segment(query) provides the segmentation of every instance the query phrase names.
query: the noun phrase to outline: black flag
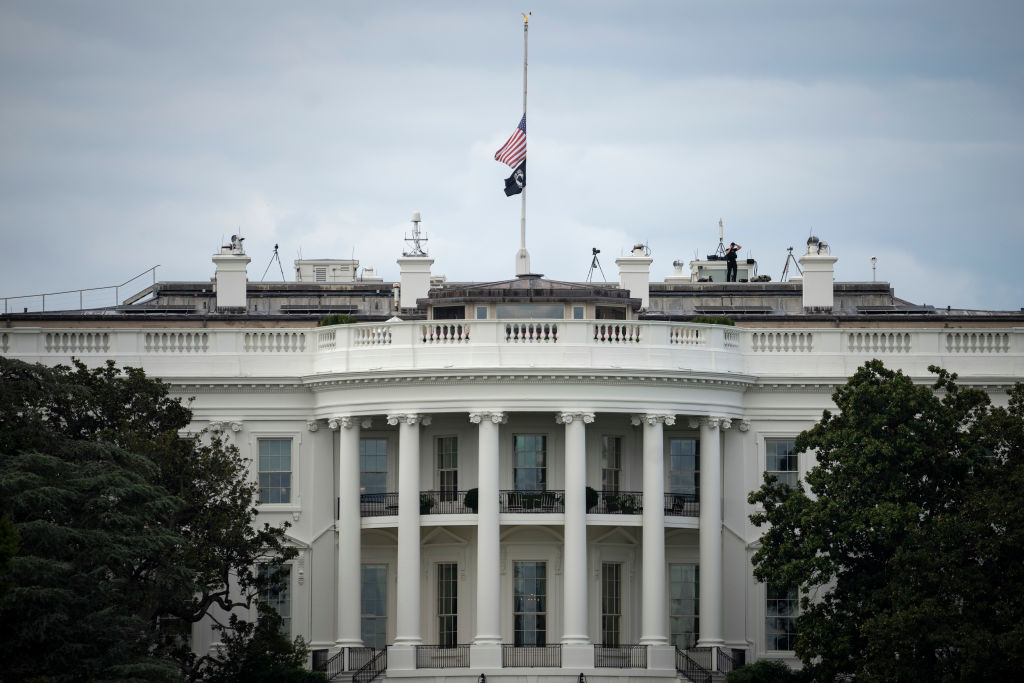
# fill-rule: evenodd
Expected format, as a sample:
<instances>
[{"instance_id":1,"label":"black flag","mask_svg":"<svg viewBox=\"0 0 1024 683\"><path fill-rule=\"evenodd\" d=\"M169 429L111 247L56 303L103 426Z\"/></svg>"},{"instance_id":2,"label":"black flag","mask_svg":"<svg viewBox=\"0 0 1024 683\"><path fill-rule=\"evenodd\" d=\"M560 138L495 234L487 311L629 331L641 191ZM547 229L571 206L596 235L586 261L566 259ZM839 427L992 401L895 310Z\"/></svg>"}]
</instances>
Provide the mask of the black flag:
<instances>
[{"instance_id":1,"label":"black flag","mask_svg":"<svg viewBox=\"0 0 1024 683\"><path fill-rule=\"evenodd\" d=\"M526 162L525 158L505 181L505 186L504 191L506 196L510 196L521 193L525 187L526 182L525 169Z\"/></svg>"}]
</instances>

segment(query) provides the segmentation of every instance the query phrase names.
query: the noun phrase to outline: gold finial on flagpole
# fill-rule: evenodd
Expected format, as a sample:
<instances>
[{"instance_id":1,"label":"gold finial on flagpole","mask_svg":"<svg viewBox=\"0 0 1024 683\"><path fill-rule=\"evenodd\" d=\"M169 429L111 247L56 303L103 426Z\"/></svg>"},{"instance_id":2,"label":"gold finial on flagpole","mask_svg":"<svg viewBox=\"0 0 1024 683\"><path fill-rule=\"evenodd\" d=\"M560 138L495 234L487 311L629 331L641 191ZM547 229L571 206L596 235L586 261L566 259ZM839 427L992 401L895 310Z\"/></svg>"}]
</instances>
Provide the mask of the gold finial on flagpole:
<instances>
[{"instance_id":1,"label":"gold finial on flagpole","mask_svg":"<svg viewBox=\"0 0 1024 683\"><path fill-rule=\"evenodd\" d=\"M528 23L529 19L532 14L532 12L529 12L525 13L521 13L524 18L524 24Z\"/></svg>"}]
</instances>

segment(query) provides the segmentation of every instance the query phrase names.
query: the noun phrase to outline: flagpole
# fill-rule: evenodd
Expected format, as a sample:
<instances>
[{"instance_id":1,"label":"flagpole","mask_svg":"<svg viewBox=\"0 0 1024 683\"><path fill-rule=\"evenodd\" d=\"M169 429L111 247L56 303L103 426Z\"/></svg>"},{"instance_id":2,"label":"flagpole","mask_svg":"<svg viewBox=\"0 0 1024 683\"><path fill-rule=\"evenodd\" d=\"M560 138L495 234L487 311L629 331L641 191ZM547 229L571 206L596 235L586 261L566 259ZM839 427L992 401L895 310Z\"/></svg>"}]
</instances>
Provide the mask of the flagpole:
<instances>
[{"instance_id":1,"label":"flagpole","mask_svg":"<svg viewBox=\"0 0 1024 683\"><path fill-rule=\"evenodd\" d=\"M521 193L521 245L516 258L516 276L530 274L530 258L526 246L526 191L525 186ZM527 107L527 74L528 34L528 22L532 13L523 13L524 23L523 95L523 115L525 119Z\"/></svg>"}]
</instances>

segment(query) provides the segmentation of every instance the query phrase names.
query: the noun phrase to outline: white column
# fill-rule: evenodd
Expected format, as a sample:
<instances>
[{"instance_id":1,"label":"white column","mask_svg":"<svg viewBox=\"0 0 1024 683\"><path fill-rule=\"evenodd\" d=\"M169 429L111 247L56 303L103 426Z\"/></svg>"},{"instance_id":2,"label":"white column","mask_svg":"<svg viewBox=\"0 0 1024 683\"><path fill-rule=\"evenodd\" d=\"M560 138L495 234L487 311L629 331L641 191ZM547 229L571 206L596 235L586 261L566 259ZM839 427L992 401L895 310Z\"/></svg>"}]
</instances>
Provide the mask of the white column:
<instances>
[{"instance_id":1,"label":"white column","mask_svg":"<svg viewBox=\"0 0 1024 683\"><path fill-rule=\"evenodd\" d=\"M642 623L640 643L655 646L667 645L667 611L664 515L664 451L663 428L665 424L674 425L676 419L671 415L647 414L633 417L633 425L643 424L643 449L642 584Z\"/></svg>"},{"instance_id":2,"label":"white column","mask_svg":"<svg viewBox=\"0 0 1024 683\"><path fill-rule=\"evenodd\" d=\"M722 614L722 517L721 438L720 427L727 428L731 421L716 417L700 418L700 462L699 573L700 628L698 646L719 646L723 645Z\"/></svg>"},{"instance_id":3,"label":"white column","mask_svg":"<svg viewBox=\"0 0 1024 683\"><path fill-rule=\"evenodd\" d=\"M413 413L387 415L388 424L399 426L398 458L398 473L399 491L397 567L397 611L395 645L396 653L395 662L389 661L389 667L402 669L415 667L413 646L421 644L420 601L421 574L420 569L420 515L419 511L420 457L420 424L429 424L430 418Z\"/></svg>"},{"instance_id":4,"label":"white column","mask_svg":"<svg viewBox=\"0 0 1024 683\"><path fill-rule=\"evenodd\" d=\"M474 412L469 415L470 422L478 424L478 478L476 633L470 653L472 668L499 668L501 664L500 593L500 532L499 507L499 425L507 422L507 416L501 412Z\"/></svg>"},{"instance_id":5,"label":"white column","mask_svg":"<svg viewBox=\"0 0 1024 683\"><path fill-rule=\"evenodd\" d=\"M329 419L329 427L339 433L338 470L339 518L336 523L339 538L338 547L337 590L337 627L336 647L362 647L361 630L361 542L360 538L361 530L359 476L359 456L360 426L367 429L370 425L370 419L342 416Z\"/></svg>"},{"instance_id":6,"label":"white column","mask_svg":"<svg viewBox=\"0 0 1024 683\"><path fill-rule=\"evenodd\" d=\"M556 416L556 422L565 424L564 477L564 542L563 587L564 602L563 615L563 667L593 666L593 646L588 632L587 587L587 543L585 487L586 483L586 452L585 425L594 422L594 413L562 412Z\"/></svg>"}]
</instances>

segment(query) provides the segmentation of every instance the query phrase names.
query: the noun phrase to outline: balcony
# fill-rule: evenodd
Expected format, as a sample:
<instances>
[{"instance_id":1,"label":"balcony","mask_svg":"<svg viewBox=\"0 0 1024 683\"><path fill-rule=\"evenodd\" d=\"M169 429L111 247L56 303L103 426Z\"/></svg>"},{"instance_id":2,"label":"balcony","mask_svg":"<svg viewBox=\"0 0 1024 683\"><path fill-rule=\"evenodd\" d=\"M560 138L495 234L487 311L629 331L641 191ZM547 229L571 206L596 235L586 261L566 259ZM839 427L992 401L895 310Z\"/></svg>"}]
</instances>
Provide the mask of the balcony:
<instances>
[{"instance_id":1,"label":"balcony","mask_svg":"<svg viewBox=\"0 0 1024 683\"><path fill-rule=\"evenodd\" d=\"M695 493L664 493L664 515L669 516L699 517L699 495Z\"/></svg>"},{"instance_id":2,"label":"balcony","mask_svg":"<svg viewBox=\"0 0 1024 683\"><path fill-rule=\"evenodd\" d=\"M386 493L365 493L360 495L360 517L394 516L398 514L399 500L399 495L396 491Z\"/></svg>"},{"instance_id":3,"label":"balcony","mask_svg":"<svg viewBox=\"0 0 1024 683\"><path fill-rule=\"evenodd\" d=\"M560 490L526 491L510 490L501 490L500 495L500 512L505 513L564 513L564 491Z\"/></svg>"},{"instance_id":4,"label":"balcony","mask_svg":"<svg viewBox=\"0 0 1024 683\"><path fill-rule=\"evenodd\" d=\"M475 514L476 510L466 506L467 491L445 490L432 490L420 492L420 514Z\"/></svg>"},{"instance_id":5,"label":"balcony","mask_svg":"<svg viewBox=\"0 0 1024 683\"><path fill-rule=\"evenodd\" d=\"M587 511L594 514L609 514L638 515L643 513L643 493L639 491L602 491L597 492L598 498L597 503Z\"/></svg>"},{"instance_id":6,"label":"balcony","mask_svg":"<svg viewBox=\"0 0 1024 683\"><path fill-rule=\"evenodd\" d=\"M520 646L509 644L502 644L502 666L506 668L550 667L561 668L561 644L552 645Z\"/></svg>"}]
</instances>

